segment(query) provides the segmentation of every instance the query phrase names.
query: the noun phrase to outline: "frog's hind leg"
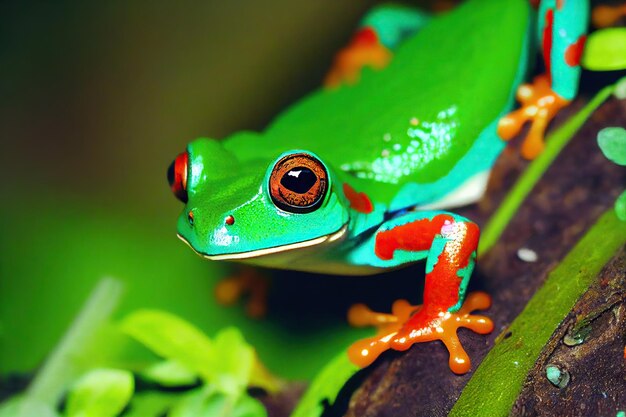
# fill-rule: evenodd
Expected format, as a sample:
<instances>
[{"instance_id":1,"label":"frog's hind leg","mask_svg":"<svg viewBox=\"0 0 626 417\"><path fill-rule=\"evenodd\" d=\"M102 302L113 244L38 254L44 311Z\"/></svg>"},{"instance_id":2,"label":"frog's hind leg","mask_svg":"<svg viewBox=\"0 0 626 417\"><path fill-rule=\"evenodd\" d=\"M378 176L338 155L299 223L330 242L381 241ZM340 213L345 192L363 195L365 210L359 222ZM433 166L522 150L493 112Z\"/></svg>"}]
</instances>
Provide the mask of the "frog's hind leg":
<instances>
[{"instance_id":1,"label":"frog's hind leg","mask_svg":"<svg viewBox=\"0 0 626 417\"><path fill-rule=\"evenodd\" d=\"M324 82L324 87L335 87L343 83L354 84L359 80L362 68L368 67L378 70L385 68L392 59L394 50L406 39L419 30L429 19L428 14L416 9L398 5L381 5L370 11L364 18L349 44L337 53L332 66L327 75Z\"/></svg>"},{"instance_id":2,"label":"frog's hind leg","mask_svg":"<svg viewBox=\"0 0 626 417\"><path fill-rule=\"evenodd\" d=\"M357 325L373 324L380 328L377 336L356 343L349 349L349 356L357 364L365 366L373 362L385 349L407 350L413 343L441 340L450 352L449 367L456 373L466 373L470 368L470 361L457 336L456 332L459 327L465 327L482 334L491 332L494 324L487 317L470 315L472 310L489 308L490 298L484 293L476 293L469 296L467 302L463 303L468 282L474 267L479 231L475 224L459 216L443 212L408 213L386 225L384 230L378 231L375 238L375 254L377 258L392 265L396 262L410 262L413 253L417 260L426 254L426 279L422 306L410 306L405 300L394 303L392 314L381 315L372 312L363 306L353 307L349 314L350 322Z\"/></svg>"},{"instance_id":3,"label":"frog's hind leg","mask_svg":"<svg viewBox=\"0 0 626 417\"><path fill-rule=\"evenodd\" d=\"M260 318L265 316L267 309L267 295L269 284L268 277L263 274L259 269L248 266L243 266L236 272L220 281L215 288L215 296L217 301L221 304L227 306L235 304L243 297L247 295L246 307L246 311L249 316L253 318Z\"/></svg>"},{"instance_id":4,"label":"frog's hind leg","mask_svg":"<svg viewBox=\"0 0 626 417\"><path fill-rule=\"evenodd\" d=\"M584 45L588 14L588 0L542 0L538 15L538 31L546 72L536 77L531 84L521 85L516 95L522 107L501 119L498 128L498 135L507 141L518 134L525 123L531 120L531 128L522 145L521 155L529 159L536 157L544 149L544 136L546 128L555 115L576 96L580 74L580 59Z\"/></svg>"}]
</instances>

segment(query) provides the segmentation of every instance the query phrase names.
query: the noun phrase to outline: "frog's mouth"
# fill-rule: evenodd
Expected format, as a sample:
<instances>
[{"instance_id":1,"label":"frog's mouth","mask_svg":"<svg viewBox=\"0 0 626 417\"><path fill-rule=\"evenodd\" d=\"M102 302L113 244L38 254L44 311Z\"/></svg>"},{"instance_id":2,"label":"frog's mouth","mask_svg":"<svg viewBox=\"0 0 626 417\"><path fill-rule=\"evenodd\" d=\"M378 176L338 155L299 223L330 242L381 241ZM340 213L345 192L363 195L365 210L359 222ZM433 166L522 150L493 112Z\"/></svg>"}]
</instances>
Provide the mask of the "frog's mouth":
<instances>
[{"instance_id":1,"label":"frog's mouth","mask_svg":"<svg viewBox=\"0 0 626 417\"><path fill-rule=\"evenodd\" d=\"M337 231L331 234L304 241L273 247L250 251L243 252L212 255L200 252L193 247L188 240L184 238L181 234L177 234L178 238L187 244L195 253L204 258L211 260L241 260L260 257L314 246L331 243L341 239L345 236L347 230L348 224L346 223Z\"/></svg>"}]
</instances>

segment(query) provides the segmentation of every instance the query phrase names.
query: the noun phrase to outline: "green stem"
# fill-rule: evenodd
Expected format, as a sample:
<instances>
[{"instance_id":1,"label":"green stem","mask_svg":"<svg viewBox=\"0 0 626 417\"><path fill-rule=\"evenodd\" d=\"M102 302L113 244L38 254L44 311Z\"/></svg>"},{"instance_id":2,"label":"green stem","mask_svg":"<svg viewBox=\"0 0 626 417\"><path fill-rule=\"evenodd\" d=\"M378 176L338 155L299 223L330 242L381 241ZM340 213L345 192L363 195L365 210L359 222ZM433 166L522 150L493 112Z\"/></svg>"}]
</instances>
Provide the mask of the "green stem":
<instances>
[{"instance_id":1,"label":"green stem","mask_svg":"<svg viewBox=\"0 0 626 417\"><path fill-rule=\"evenodd\" d=\"M569 253L556 269L549 275L547 280L508 329L511 336L497 343L485 358L467 385L448 417L481 416L507 416L522 388L524 380L536 361L543 348L559 325L571 310L577 301L596 278L602 268L626 242L626 222L620 222L612 209L606 212Z\"/></svg>"},{"instance_id":2,"label":"green stem","mask_svg":"<svg viewBox=\"0 0 626 417\"><path fill-rule=\"evenodd\" d=\"M561 151L596 108L600 106L613 92L615 86L608 86L603 89L580 111L546 139L546 147L539 157L532 162L521 176L487 224L482 230L478 253L484 255L495 245L502 233L529 193Z\"/></svg>"},{"instance_id":3,"label":"green stem","mask_svg":"<svg viewBox=\"0 0 626 417\"><path fill-rule=\"evenodd\" d=\"M342 352L323 368L321 372L316 376L292 413L290 417L317 417L321 415L323 411L323 406L322 401L327 400L330 404L334 403L341 389L345 383L360 369L350 361L346 352Z\"/></svg>"},{"instance_id":4,"label":"green stem","mask_svg":"<svg viewBox=\"0 0 626 417\"><path fill-rule=\"evenodd\" d=\"M120 298L122 290L122 285L119 281L107 278L100 281L84 305L81 311L56 347L54 349L26 391L26 399L46 404L54 408L71 381L79 375L83 370L77 363L85 354L87 346L93 342L98 332L107 321L113 312Z\"/></svg>"}]
</instances>

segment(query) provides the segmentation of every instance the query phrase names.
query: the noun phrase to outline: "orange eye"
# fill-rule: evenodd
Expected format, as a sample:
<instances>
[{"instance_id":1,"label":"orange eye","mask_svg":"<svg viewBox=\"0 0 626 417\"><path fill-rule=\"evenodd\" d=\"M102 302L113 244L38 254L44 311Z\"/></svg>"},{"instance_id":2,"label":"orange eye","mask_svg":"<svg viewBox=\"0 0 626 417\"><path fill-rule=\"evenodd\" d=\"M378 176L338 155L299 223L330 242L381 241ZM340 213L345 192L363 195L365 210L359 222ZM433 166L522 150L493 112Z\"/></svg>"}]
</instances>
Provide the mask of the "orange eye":
<instances>
[{"instance_id":1,"label":"orange eye","mask_svg":"<svg viewBox=\"0 0 626 417\"><path fill-rule=\"evenodd\" d=\"M188 156L187 152L184 152L179 154L169 167L167 173L168 180L171 190L178 199L185 203L188 201L187 190L187 183L188 161Z\"/></svg>"},{"instance_id":2,"label":"orange eye","mask_svg":"<svg viewBox=\"0 0 626 417\"><path fill-rule=\"evenodd\" d=\"M288 212L299 213L311 212L320 206L326 193L328 185L328 178L327 173L322 163L312 156L304 153L285 156L276 163L270 176L269 188L271 197L276 206Z\"/></svg>"}]
</instances>

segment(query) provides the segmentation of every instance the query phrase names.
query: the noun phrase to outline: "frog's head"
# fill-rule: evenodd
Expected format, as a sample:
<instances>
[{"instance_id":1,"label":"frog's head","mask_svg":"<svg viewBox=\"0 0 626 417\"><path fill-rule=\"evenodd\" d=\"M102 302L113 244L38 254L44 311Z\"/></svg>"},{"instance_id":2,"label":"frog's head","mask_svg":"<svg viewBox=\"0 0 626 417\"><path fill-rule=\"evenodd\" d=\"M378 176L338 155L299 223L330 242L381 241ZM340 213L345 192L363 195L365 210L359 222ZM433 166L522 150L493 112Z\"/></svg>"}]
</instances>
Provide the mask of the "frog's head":
<instances>
[{"instance_id":1,"label":"frog's head","mask_svg":"<svg viewBox=\"0 0 626 417\"><path fill-rule=\"evenodd\" d=\"M313 153L302 150L286 152L271 159L260 159L241 161L218 141L199 139L188 145L186 152L179 155L168 170L168 179L173 192L186 205L178 220L178 235L199 254L210 259L223 260L245 260L275 253L328 243L340 239L345 233L349 216L348 211L340 197L333 189L333 175L329 168Z\"/></svg>"}]
</instances>

